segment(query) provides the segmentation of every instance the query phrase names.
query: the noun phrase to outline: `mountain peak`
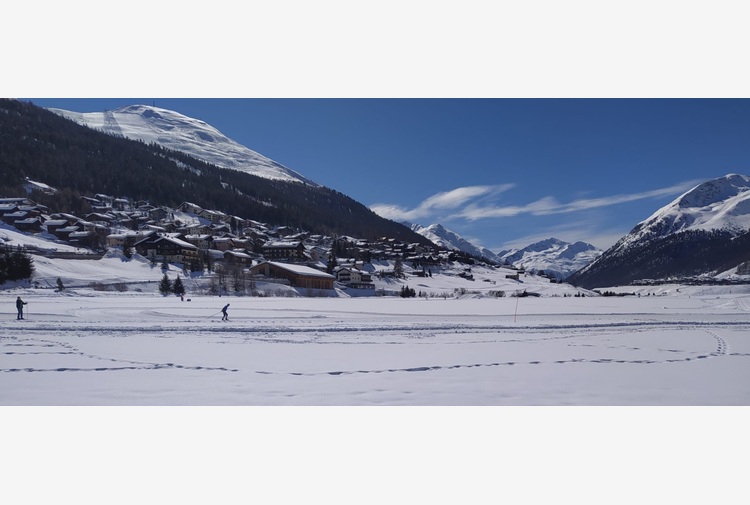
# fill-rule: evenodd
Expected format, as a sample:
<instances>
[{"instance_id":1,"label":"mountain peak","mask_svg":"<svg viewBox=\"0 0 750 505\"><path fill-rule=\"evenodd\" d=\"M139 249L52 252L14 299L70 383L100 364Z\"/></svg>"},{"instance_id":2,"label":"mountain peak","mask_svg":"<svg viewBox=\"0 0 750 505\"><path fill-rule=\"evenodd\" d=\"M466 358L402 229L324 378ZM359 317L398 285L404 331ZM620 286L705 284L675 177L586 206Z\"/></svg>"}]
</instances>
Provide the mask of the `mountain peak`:
<instances>
[{"instance_id":1,"label":"mountain peak","mask_svg":"<svg viewBox=\"0 0 750 505\"><path fill-rule=\"evenodd\" d=\"M728 271L749 259L747 245L750 239L750 177L737 174L728 175L699 184L656 212L636 226L594 262L570 277L568 282L586 287L599 287L619 285L642 280L716 275Z\"/></svg>"},{"instance_id":2,"label":"mountain peak","mask_svg":"<svg viewBox=\"0 0 750 505\"><path fill-rule=\"evenodd\" d=\"M681 196L675 203L681 208L701 208L725 201L732 197L737 196L750 190L750 177L737 174L729 174L723 177L707 181L697 186Z\"/></svg>"},{"instance_id":3,"label":"mountain peak","mask_svg":"<svg viewBox=\"0 0 750 505\"><path fill-rule=\"evenodd\" d=\"M155 143L168 149L183 152L195 158L223 168L245 172L263 178L305 183L315 186L319 185L296 172L234 141L204 121L186 116L171 110L140 104L135 104L101 112L82 113L53 108L49 110L85 126L114 135L142 141L148 144Z\"/></svg>"},{"instance_id":4,"label":"mountain peak","mask_svg":"<svg viewBox=\"0 0 750 505\"><path fill-rule=\"evenodd\" d=\"M737 174L728 175L701 183L657 211L644 221L638 224L625 239L630 240L638 240L646 236L666 236L673 233L691 230L724 230L734 232L750 229L750 177Z\"/></svg>"},{"instance_id":5,"label":"mountain peak","mask_svg":"<svg viewBox=\"0 0 750 505\"><path fill-rule=\"evenodd\" d=\"M552 237L532 244L520 250L512 250L500 257L514 265L518 266L522 265L529 270L538 271L543 271L549 275L562 279L588 264L600 255L602 251L590 244L579 241L572 244Z\"/></svg>"}]
</instances>

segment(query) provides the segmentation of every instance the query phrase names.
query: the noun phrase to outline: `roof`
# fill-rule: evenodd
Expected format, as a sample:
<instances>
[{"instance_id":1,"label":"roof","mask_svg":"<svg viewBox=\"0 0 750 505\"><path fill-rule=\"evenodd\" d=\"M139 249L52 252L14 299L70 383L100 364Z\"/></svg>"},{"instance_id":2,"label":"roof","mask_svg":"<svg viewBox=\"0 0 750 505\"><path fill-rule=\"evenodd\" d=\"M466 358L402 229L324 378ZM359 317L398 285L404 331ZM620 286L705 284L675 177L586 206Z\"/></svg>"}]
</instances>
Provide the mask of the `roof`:
<instances>
[{"instance_id":1,"label":"roof","mask_svg":"<svg viewBox=\"0 0 750 505\"><path fill-rule=\"evenodd\" d=\"M300 246L301 242L299 241L270 241L265 243L262 247L265 248L296 248Z\"/></svg>"},{"instance_id":2,"label":"roof","mask_svg":"<svg viewBox=\"0 0 750 505\"><path fill-rule=\"evenodd\" d=\"M188 242L173 237L169 237L161 236L153 242L158 242L164 240L171 242L184 248L193 249L197 249L196 246Z\"/></svg>"},{"instance_id":3,"label":"roof","mask_svg":"<svg viewBox=\"0 0 750 505\"><path fill-rule=\"evenodd\" d=\"M329 274L307 266L291 264L276 262L267 261L261 264L269 264L279 268L283 269L302 275L320 277L334 279L335 277Z\"/></svg>"}]
</instances>

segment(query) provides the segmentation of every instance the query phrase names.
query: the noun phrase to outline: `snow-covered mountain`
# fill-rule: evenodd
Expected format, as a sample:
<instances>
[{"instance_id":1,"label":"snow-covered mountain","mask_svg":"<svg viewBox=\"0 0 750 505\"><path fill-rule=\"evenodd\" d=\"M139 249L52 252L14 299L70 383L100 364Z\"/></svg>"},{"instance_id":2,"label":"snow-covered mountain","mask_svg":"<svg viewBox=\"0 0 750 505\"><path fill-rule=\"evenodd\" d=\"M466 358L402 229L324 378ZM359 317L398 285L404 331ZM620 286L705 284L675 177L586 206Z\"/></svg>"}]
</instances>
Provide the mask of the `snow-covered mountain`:
<instances>
[{"instance_id":1,"label":"snow-covered mountain","mask_svg":"<svg viewBox=\"0 0 750 505\"><path fill-rule=\"evenodd\" d=\"M494 253L488 249L474 245L459 235L439 224L435 224L425 227L421 225L406 222L402 223L413 231L425 237L438 246L446 249L463 252L478 257L483 257L489 260L496 262L500 261L499 257Z\"/></svg>"},{"instance_id":2,"label":"snow-covered mountain","mask_svg":"<svg viewBox=\"0 0 750 505\"><path fill-rule=\"evenodd\" d=\"M53 108L49 110L90 128L111 134L142 141L148 144L155 143L172 150L184 152L198 159L223 168L241 171L265 178L319 185L294 171L246 147L227 137L218 130L203 121L189 117L174 111L146 105L131 105L110 111L82 113Z\"/></svg>"},{"instance_id":3,"label":"snow-covered mountain","mask_svg":"<svg viewBox=\"0 0 750 505\"><path fill-rule=\"evenodd\" d=\"M671 234L691 230L724 230L733 233L738 233L750 230L750 177L736 174L729 175L702 183L688 191L637 225L625 239L623 246L636 241L661 237Z\"/></svg>"},{"instance_id":4,"label":"snow-covered mountain","mask_svg":"<svg viewBox=\"0 0 750 505\"><path fill-rule=\"evenodd\" d=\"M585 287L603 287L625 284L646 279L656 279L717 276L750 260L750 177L737 174L728 175L699 184L636 225L630 232L595 261L570 277L569 281Z\"/></svg>"},{"instance_id":5,"label":"snow-covered mountain","mask_svg":"<svg viewBox=\"0 0 750 505\"><path fill-rule=\"evenodd\" d=\"M517 267L523 267L528 270L538 272L542 271L549 276L563 279L592 262L602 254L601 250L590 244L581 241L570 243L554 238L550 238L530 245L522 249L505 252L500 255L501 260Z\"/></svg>"}]
</instances>

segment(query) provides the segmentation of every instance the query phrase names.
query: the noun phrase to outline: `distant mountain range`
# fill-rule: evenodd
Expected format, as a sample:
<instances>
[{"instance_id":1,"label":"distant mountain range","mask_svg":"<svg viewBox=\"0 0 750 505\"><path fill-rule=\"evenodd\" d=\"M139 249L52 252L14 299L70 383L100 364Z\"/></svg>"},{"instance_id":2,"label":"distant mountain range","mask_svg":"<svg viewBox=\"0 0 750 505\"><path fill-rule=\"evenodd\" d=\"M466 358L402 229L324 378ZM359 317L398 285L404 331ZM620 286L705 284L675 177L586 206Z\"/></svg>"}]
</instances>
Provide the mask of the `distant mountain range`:
<instances>
[{"instance_id":1,"label":"distant mountain range","mask_svg":"<svg viewBox=\"0 0 750 505\"><path fill-rule=\"evenodd\" d=\"M446 228L439 224L433 224L426 227L418 224L403 222L404 225L409 227L415 232L423 236L440 247L450 250L460 251L478 258L484 258L496 263L501 263L500 258L494 253L488 249L476 246L465 239L456 233Z\"/></svg>"},{"instance_id":2,"label":"distant mountain range","mask_svg":"<svg viewBox=\"0 0 750 505\"><path fill-rule=\"evenodd\" d=\"M691 189L638 224L625 236L593 262L567 278L569 283L588 288L622 285L638 282L672 280L679 281L709 279L731 272L744 271L750 258L750 176L730 174L723 177L707 181Z\"/></svg>"},{"instance_id":3,"label":"distant mountain range","mask_svg":"<svg viewBox=\"0 0 750 505\"><path fill-rule=\"evenodd\" d=\"M500 253L501 260L517 267L521 267L532 272L543 272L547 275L561 280L592 262L602 254L601 250L590 244L581 241L570 243L553 238L537 242L519 250L514 250Z\"/></svg>"}]
</instances>

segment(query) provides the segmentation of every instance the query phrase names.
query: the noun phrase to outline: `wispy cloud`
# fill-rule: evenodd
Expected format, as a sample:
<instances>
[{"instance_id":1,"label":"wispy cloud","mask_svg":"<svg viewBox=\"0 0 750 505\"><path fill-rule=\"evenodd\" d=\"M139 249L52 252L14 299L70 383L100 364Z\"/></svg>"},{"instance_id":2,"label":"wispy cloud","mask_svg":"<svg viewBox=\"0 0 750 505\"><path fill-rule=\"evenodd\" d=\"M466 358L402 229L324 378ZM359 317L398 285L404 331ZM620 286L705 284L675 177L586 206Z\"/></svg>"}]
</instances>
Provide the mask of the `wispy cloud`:
<instances>
[{"instance_id":1,"label":"wispy cloud","mask_svg":"<svg viewBox=\"0 0 750 505\"><path fill-rule=\"evenodd\" d=\"M489 185L460 187L450 191L438 193L427 198L416 207L411 209L392 204L377 204L370 206L373 211L388 219L412 221L428 217L434 217L438 211L451 211L444 219L462 218L471 222L482 219L505 218L526 214L540 216L583 211L646 199L657 198L683 193L701 182L697 180L683 182L667 187L636 193L620 194L596 198L587 198L577 199L570 202L561 202L553 196L547 196L526 204L518 205L499 205L487 204L491 198L515 188L514 184Z\"/></svg>"},{"instance_id":2,"label":"wispy cloud","mask_svg":"<svg viewBox=\"0 0 750 505\"><path fill-rule=\"evenodd\" d=\"M396 220L406 220L411 221L432 215L439 210L448 210L460 208L469 202L490 195L500 194L513 188L515 184L503 184L499 185L484 185L461 187L445 192L438 193L427 198L418 206L412 209L408 209L394 204L375 204L370 207L373 211L385 218Z\"/></svg>"}]
</instances>

